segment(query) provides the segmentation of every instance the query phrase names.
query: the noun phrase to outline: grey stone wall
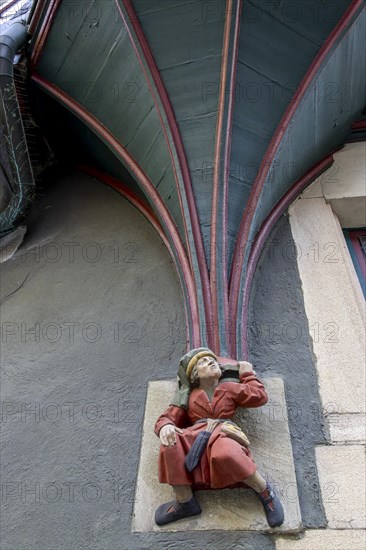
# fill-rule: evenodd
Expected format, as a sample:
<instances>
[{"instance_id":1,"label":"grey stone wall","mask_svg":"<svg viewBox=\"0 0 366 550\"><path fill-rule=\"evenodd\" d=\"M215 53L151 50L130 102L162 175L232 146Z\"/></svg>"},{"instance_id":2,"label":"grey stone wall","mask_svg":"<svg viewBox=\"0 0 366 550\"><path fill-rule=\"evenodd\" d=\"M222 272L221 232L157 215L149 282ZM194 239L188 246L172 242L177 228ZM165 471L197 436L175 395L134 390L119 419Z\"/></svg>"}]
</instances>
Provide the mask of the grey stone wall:
<instances>
[{"instance_id":1,"label":"grey stone wall","mask_svg":"<svg viewBox=\"0 0 366 550\"><path fill-rule=\"evenodd\" d=\"M130 533L148 380L174 378L178 359L185 349L185 325L181 291L172 263L163 245L144 218L122 198L92 179L74 174L55 177L33 207L29 222L30 230L22 249L2 266L1 283L2 448L1 473L2 507L1 550L120 549L177 548L184 544L185 549L228 547L243 550L268 550L275 547L271 536L258 533L212 531L168 533ZM315 527L325 525L314 459L314 444L324 442L315 374L289 224L284 216L276 228L258 266L253 289L249 335L251 355L259 373L284 379L301 509L305 525Z\"/></svg>"},{"instance_id":2,"label":"grey stone wall","mask_svg":"<svg viewBox=\"0 0 366 550\"><path fill-rule=\"evenodd\" d=\"M99 183L83 175L54 175L34 204L29 221L30 229L23 246L14 257L2 265L1 282L1 365L2 370L1 407L1 550L142 550L161 548L192 550L198 548L245 550L270 550L275 546L268 535L237 532L130 533L148 380L174 378L178 360L186 346L185 322L181 292L174 267L162 243L146 220L126 201Z\"/></svg>"}]
</instances>

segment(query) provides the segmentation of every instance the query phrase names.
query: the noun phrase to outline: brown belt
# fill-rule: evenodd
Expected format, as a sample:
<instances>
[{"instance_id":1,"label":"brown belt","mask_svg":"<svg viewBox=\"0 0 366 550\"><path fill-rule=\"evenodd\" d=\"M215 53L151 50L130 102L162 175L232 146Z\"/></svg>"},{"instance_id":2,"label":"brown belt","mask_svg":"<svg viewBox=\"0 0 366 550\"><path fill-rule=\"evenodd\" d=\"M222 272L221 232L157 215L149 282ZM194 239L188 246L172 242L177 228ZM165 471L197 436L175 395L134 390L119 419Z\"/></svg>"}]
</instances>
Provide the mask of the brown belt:
<instances>
[{"instance_id":1,"label":"brown belt","mask_svg":"<svg viewBox=\"0 0 366 550\"><path fill-rule=\"evenodd\" d=\"M205 430L199 432L191 448L186 456L185 461L186 468L190 473L199 463L202 455L208 443L210 437L213 431L218 424L222 423L221 431L231 438L238 442L240 444L247 447L249 446L249 440L242 430L232 421L224 419L214 419L208 418L206 419L201 419L195 422L195 424L207 422L207 426Z\"/></svg>"}]
</instances>

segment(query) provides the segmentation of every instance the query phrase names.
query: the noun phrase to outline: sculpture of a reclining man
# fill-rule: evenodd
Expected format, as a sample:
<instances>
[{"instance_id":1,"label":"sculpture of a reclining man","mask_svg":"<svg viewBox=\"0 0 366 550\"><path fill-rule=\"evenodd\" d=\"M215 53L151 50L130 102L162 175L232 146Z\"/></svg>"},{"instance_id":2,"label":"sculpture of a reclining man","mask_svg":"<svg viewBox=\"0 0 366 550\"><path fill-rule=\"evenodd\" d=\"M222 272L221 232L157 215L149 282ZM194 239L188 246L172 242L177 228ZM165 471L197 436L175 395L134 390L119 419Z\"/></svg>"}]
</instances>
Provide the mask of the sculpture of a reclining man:
<instances>
[{"instance_id":1,"label":"sculpture of a reclining man","mask_svg":"<svg viewBox=\"0 0 366 550\"><path fill-rule=\"evenodd\" d=\"M202 510L192 491L192 487L218 489L237 485L243 482L256 492L264 507L268 523L272 527L281 525L285 519L281 502L269 482L264 479L257 470L244 433L230 420L234 415L237 407L258 407L267 403L268 397L262 382L256 377L251 363L244 361L236 363L239 379L235 381L218 381L223 375L224 367L219 365L216 355L207 348L198 348L192 350L181 358L178 373L179 389L172 403L158 419L155 426L155 432L161 442L158 467L159 481L172 485L176 499L159 506L155 514L156 524L161 526L180 519L200 514Z\"/></svg>"}]
</instances>

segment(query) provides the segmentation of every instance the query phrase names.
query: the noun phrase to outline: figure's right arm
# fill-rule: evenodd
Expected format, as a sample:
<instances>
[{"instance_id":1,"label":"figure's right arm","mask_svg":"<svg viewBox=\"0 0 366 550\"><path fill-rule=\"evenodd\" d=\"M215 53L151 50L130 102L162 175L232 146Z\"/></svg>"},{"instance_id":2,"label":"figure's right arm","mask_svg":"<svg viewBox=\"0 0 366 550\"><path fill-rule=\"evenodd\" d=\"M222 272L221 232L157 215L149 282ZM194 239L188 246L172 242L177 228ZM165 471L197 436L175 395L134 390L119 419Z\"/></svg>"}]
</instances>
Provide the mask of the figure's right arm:
<instances>
[{"instance_id":1,"label":"figure's right arm","mask_svg":"<svg viewBox=\"0 0 366 550\"><path fill-rule=\"evenodd\" d=\"M160 415L156 422L154 430L155 434L159 437L159 433L162 427L168 424L174 425L179 428L186 428L189 424L189 420L187 411L183 407L179 407L174 405L170 405L162 415Z\"/></svg>"}]
</instances>

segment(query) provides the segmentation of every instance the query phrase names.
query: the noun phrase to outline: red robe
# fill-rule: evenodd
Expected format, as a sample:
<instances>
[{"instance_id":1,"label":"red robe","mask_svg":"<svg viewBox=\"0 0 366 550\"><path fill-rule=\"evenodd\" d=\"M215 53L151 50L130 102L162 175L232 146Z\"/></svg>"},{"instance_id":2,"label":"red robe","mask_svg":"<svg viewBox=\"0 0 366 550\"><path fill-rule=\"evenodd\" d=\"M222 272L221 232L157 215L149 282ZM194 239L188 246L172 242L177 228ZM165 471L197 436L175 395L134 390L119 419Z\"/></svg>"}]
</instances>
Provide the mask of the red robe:
<instances>
[{"instance_id":1,"label":"red robe","mask_svg":"<svg viewBox=\"0 0 366 550\"><path fill-rule=\"evenodd\" d=\"M211 436L198 466L190 473L185 469L185 457L199 432L206 429L206 423L191 424L202 418L222 418L231 419L234 415L237 407L258 407L267 403L268 397L264 386L253 372L241 374L240 383L232 382L223 382L216 387L211 404L205 391L197 388L192 390L189 397L188 410L172 405L159 417L155 425L155 433L159 436L160 429L167 424L173 424L183 430L183 434L176 433L176 445L172 447L160 446L158 468L159 482L174 485L192 485L196 488L224 488L241 482L253 474L256 470L250 450L225 434L221 432L221 425L216 426Z\"/></svg>"}]
</instances>

